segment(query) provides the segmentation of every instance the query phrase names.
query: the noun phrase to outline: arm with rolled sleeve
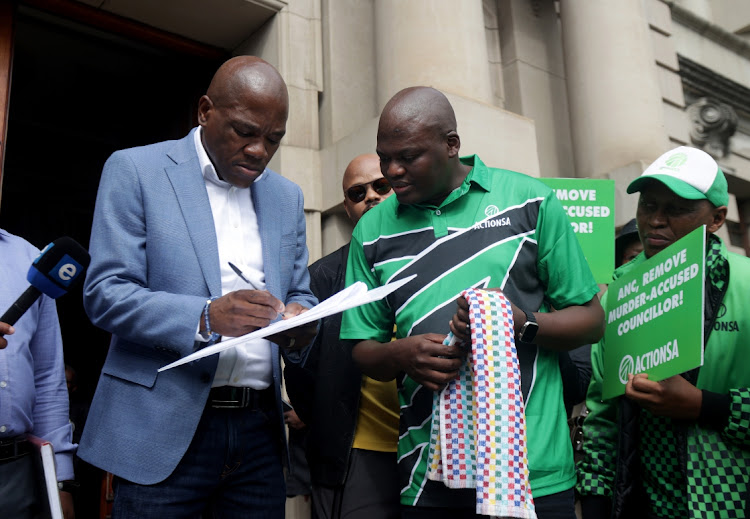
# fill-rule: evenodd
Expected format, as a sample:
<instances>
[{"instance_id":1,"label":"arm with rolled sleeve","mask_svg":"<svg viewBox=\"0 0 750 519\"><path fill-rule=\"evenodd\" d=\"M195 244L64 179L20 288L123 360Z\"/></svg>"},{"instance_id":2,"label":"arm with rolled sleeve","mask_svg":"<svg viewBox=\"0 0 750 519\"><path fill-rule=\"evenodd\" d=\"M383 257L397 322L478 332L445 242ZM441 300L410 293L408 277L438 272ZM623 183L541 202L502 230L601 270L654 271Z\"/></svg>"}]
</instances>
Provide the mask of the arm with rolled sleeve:
<instances>
[{"instance_id":1,"label":"arm with rolled sleeve","mask_svg":"<svg viewBox=\"0 0 750 519\"><path fill-rule=\"evenodd\" d=\"M62 342L55 302L46 296L42 296L36 329L29 344L29 349L33 358L36 400L33 410L33 427L32 434L52 443L55 453L58 481L70 480L74 479L73 464L73 455L76 447L72 442L72 428L69 418L69 403L65 378Z\"/></svg>"}]
</instances>

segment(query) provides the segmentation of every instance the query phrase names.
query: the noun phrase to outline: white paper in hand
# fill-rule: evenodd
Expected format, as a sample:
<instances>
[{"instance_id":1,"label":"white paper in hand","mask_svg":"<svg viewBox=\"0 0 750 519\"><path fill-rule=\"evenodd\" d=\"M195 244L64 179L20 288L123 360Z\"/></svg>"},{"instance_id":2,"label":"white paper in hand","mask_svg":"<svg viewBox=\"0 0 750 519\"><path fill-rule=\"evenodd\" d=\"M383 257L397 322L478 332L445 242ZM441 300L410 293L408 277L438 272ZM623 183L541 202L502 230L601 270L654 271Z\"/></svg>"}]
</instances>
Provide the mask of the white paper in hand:
<instances>
[{"instance_id":1,"label":"white paper in hand","mask_svg":"<svg viewBox=\"0 0 750 519\"><path fill-rule=\"evenodd\" d=\"M250 339L258 339L282 332L355 307L382 299L417 276L415 274L406 278L369 290L363 282L357 282L332 296L306 312L285 320L279 320L265 327L240 337L233 338L205 348L159 369L160 372L227 350Z\"/></svg>"}]
</instances>

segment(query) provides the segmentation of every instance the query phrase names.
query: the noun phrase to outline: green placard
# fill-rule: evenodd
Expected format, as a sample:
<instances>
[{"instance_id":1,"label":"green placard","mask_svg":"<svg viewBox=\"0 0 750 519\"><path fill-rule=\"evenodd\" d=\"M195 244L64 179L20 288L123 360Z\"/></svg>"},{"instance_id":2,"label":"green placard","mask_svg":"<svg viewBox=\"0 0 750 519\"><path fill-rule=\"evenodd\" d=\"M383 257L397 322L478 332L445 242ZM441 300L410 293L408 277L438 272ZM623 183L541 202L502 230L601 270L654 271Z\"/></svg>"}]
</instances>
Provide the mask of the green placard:
<instances>
[{"instance_id":1,"label":"green placard","mask_svg":"<svg viewBox=\"0 0 750 519\"><path fill-rule=\"evenodd\" d=\"M604 284L611 282L614 268L614 194L615 184L614 180L573 178L540 178L540 180L554 190L570 220L596 282Z\"/></svg>"},{"instance_id":2,"label":"green placard","mask_svg":"<svg viewBox=\"0 0 750 519\"><path fill-rule=\"evenodd\" d=\"M606 296L606 318L603 389L602 394L605 399L624 394L629 373L648 373L649 379L658 381L690 370L703 364L703 334L705 227L703 225L610 284Z\"/></svg>"}]
</instances>

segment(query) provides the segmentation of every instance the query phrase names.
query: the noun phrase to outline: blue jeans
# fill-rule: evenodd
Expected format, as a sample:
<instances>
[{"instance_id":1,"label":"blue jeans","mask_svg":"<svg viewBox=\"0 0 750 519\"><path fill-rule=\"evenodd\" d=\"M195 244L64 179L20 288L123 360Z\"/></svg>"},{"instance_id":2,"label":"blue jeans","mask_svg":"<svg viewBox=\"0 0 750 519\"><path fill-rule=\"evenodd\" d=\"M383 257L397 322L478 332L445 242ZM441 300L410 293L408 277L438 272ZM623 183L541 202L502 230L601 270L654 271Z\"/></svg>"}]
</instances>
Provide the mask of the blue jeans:
<instances>
[{"instance_id":1,"label":"blue jeans","mask_svg":"<svg viewBox=\"0 0 750 519\"><path fill-rule=\"evenodd\" d=\"M154 485L140 485L119 478L115 479L114 492L113 519L196 519L200 517L236 519L249 517L283 519L286 494L282 468L281 433L276 425L275 410L215 409L207 407L204 411L191 444L175 470L166 480Z\"/></svg>"},{"instance_id":2,"label":"blue jeans","mask_svg":"<svg viewBox=\"0 0 750 519\"><path fill-rule=\"evenodd\" d=\"M534 499L535 508L538 519L576 519L574 504L574 489L565 491ZM475 514L474 509L450 508L415 507L402 505L402 519L469 519L487 517Z\"/></svg>"}]
</instances>

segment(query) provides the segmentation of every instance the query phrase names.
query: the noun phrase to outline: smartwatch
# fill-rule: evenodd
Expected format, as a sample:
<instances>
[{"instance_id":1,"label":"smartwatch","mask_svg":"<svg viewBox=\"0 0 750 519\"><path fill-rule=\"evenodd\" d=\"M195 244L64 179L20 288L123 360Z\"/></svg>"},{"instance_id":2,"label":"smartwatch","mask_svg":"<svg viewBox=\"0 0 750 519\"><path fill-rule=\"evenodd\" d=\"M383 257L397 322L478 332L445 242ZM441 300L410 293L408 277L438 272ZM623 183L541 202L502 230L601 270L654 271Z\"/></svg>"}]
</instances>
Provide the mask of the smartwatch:
<instances>
[{"instance_id":1,"label":"smartwatch","mask_svg":"<svg viewBox=\"0 0 750 519\"><path fill-rule=\"evenodd\" d=\"M539 328L538 324L535 317L532 312L524 310L526 317L526 321L523 325L518 335L519 341L523 343L532 344L533 343Z\"/></svg>"}]
</instances>

